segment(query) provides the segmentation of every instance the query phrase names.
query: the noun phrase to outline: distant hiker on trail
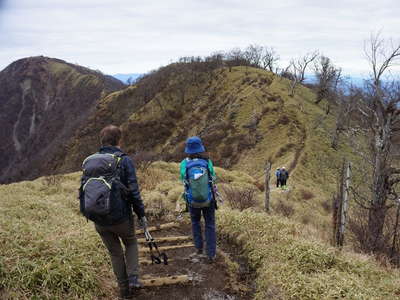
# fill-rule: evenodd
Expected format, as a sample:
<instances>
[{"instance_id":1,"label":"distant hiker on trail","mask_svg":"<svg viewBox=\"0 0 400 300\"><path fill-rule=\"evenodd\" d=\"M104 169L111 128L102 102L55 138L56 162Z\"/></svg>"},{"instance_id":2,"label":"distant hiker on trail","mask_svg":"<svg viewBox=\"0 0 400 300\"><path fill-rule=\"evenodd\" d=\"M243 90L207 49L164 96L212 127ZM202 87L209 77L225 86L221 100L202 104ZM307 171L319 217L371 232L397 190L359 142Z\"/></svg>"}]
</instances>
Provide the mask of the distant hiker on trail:
<instances>
[{"instance_id":1,"label":"distant hiker on trail","mask_svg":"<svg viewBox=\"0 0 400 300\"><path fill-rule=\"evenodd\" d=\"M138 217L140 225L147 229L147 221L145 215L144 207L139 190L135 169L132 159L120 150L119 146L121 141L121 131L119 127L109 125L100 132L101 147L99 152L87 157L82 164L83 172L80 191L80 207L83 214L95 223L95 228L109 252L114 273L116 277L120 291L120 298L125 299L131 299L134 289L142 287L139 281L138 247L135 232L132 208ZM125 247L125 252L122 247L121 240Z\"/></svg>"},{"instance_id":2,"label":"distant hiker on trail","mask_svg":"<svg viewBox=\"0 0 400 300\"><path fill-rule=\"evenodd\" d=\"M287 181L289 177L289 173L288 172L285 168L286 167L282 167L280 171L280 182L282 189L286 189L286 187Z\"/></svg>"},{"instance_id":3,"label":"distant hiker on trail","mask_svg":"<svg viewBox=\"0 0 400 300\"><path fill-rule=\"evenodd\" d=\"M280 185L280 168L277 168L276 173L275 171L276 179L276 187L278 188Z\"/></svg>"},{"instance_id":4,"label":"distant hiker on trail","mask_svg":"<svg viewBox=\"0 0 400 300\"><path fill-rule=\"evenodd\" d=\"M203 215L205 226L206 254L210 263L214 262L216 257L216 238L215 215L215 211L217 207L213 184L216 179L216 175L213 166L212 162L205 154L205 148L200 137L194 136L187 139L186 143L185 152L189 156L180 163L180 178L183 182L185 187L185 200L188 205L190 213L192 225L192 232L196 251L193 255L204 257L203 252L203 240L201 224L201 216Z\"/></svg>"}]
</instances>

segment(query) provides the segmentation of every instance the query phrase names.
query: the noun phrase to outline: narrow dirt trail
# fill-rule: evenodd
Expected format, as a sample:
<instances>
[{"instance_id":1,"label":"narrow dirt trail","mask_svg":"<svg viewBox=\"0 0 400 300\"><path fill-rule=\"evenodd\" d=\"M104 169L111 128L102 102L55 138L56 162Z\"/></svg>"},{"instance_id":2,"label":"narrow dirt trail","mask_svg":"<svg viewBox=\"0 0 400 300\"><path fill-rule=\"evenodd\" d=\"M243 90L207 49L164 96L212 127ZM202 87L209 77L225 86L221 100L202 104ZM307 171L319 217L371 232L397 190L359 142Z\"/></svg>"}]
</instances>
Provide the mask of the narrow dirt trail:
<instances>
[{"instance_id":1,"label":"narrow dirt trail","mask_svg":"<svg viewBox=\"0 0 400 300\"><path fill-rule=\"evenodd\" d=\"M164 223L160 226L154 226L150 227L150 231L158 246L160 252L165 252L168 257L168 265L160 264L151 264L149 249L145 240L142 229L135 231L138 239L139 247L140 276L144 287L136 292L134 299L153 300L163 300L167 299L182 300L247 300L252 298L252 290L249 283L250 281L248 274L238 274L229 269L228 264L238 264L230 258L237 255L228 253L235 250L220 242L217 247L218 253L216 261L212 264L208 263L206 258L202 258L197 256L191 258L191 254L195 251L192 240L190 223L184 222ZM117 290L115 289L115 293L114 297L117 298ZM242 263L240 260L239 264L242 270Z\"/></svg>"},{"instance_id":2,"label":"narrow dirt trail","mask_svg":"<svg viewBox=\"0 0 400 300\"><path fill-rule=\"evenodd\" d=\"M242 281L243 277L238 274L233 274L228 268L227 264L231 264L230 256L223 250L224 246L218 245L218 251L217 260L210 265L205 258L189 257L195 250L192 242L190 225L186 223L175 222L166 224L168 228L151 230L151 234L156 241L161 253L164 251L168 256L169 265L159 264L151 264L150 257L143 233L138 230L137 235L139 243L139 247L141 267L140 273L142 282L145 287L137 292L134 299L149 300L163 300L167 299L186 300L238 300L251 299L252 290ZM237 278L241 278L241 282L236 282Z\"/></svg>"}]
</instances>

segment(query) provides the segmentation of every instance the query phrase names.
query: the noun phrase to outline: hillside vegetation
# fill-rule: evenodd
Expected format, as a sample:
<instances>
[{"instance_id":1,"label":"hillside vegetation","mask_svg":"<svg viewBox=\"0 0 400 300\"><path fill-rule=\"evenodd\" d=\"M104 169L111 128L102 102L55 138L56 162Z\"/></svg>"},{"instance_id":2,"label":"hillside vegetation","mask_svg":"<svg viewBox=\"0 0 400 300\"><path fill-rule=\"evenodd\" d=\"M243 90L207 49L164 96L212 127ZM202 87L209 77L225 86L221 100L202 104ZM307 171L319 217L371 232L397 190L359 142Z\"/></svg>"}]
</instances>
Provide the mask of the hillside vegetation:
<instances>
[{"instance_id":1,"label":"hillside vegetation","mask_svg":"<svg viewBox=\"0 0 400 300\"><path fill-rule=\"evenodd\" d=\"M0 185L0 212L2 216L0 222L0 299L82 299L93 299L97 297L109 299L115 288L114 278L107 253L92 223L87 221L79 212L79 203L77 199L77 190L79 186L79 173L44 177L31 182L27 181L8 185ZM155 224L162 219L173 218L177 201L181 198L182 187L178 182L178 164L159 162L145 172L139 172L140 183L150 223ZM239 172L227 172L217 169L226 182L237 184L251 182L251 178Z\"/></svg>"},{"instance_id":2,"label":"hillside vegetation","mask_svg":"<svg viewBox=\"0 0 400 300\"><path fill-rule=\"evenodd\" d=\"M116 287L106 251L94 229L79 213L78 202L76 198L79 181L79 173L39 178L34 181L0 186L0 239L0 295L2 299L109 299ZM256 192L257 203L253 207L242 212L230 209L227 200L217 213L220 238L240 247L251 268L256 274L256 299L394 299L400 295L398 271L382 268L371 260L348 253L339 254L311 239L312 229L285 219L261 213L262 193ZM151 223L155 223L160 219L174 219L174 212L183 189L178 181L178 163L157 162L145 171L139 171L140 183ZM217 168L221 190L228 186L239 188L255 187L257 183L255 179L244 173Z\"/></svg>"},{"instance_id":3,"label":"hillside vegetation","mask_svg":"<svg viewBox=\"0 0 400 300\"><path fill-rule=\"evenodd\" d=\"M123 149L131 154L141 151L151 151L160 154L164 160L179 161L183 156L184 142L188 136L195 135L201 136L215 165L229 169L247 172L255 178L259 187L263 186L265 161L272 161L273 170L277 167L286 166L291 174L289 181L290 193L272 192L272 205L281 209L285 215L292 215L297 220L304 223L311 223L318 227L328 241L330 233L330 211L332 194L336 189L336 180L343 156L349 155L349 148L342 143L337 151L330 148L330 137L334 127L334 119L332 115L326 115L323 101L319 106L314 104L315 94L309 89L299 85L293 98L288 96L289 81L270 72L260 69L242 66L227 68L220 68L207 72L182 69L186 65L177 63L163 68L124 90L111 94L102 100L87 124L79 131L69 145L65 156L57 159L59 172L69 172L77 170L85 156L98 150L98 132L106 125L112 123L123 126ZM274 185L274 175L270 183Z\"/></svg>"}]
</instances>

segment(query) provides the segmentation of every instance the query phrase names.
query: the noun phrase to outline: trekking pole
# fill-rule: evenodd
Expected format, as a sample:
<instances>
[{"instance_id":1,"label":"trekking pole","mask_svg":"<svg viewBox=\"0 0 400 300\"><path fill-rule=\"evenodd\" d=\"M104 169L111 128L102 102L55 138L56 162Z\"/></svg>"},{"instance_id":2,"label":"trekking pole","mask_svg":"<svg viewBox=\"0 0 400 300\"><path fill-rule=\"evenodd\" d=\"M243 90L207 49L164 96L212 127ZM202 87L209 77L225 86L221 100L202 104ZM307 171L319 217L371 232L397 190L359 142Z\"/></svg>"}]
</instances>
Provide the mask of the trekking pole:
<instances>
[{"instance_id":1,"label":"trekking pole","mask_svg":"<svg viewBox=\"0 0 400 300\"><path fill-rule=\"evenodd\" d=\"M215 201L217 201L221 203L222 205L224 202L224 201L220 193L219 192L217 187L215 183L211 181L212 191Z\"/></svg>"},{"instance_id":2,"label":"trekking pole","mask_svg":"<svg viewBox=\"0 0 400 300\"><path fill-rule=\"evenodd\" d=\"M177 221L181 221L183 218L183 212L181 211L179 211L178 216L176 218Z\"/></svg>"},{"instance_id":3,"label":"trekking pole","mask_svg":"<svg viewBox=\"0 0 400 300\"><path fill-rule=\"evenodd\" d=\"M148 244L150 251L150 255L152 262L153 263L157 264L161 264L162 261L164 265L168 265L168 259L167 255L163 252L164 253L160 253L160 252L157 245L154 240L149 231L146 229L144 232L146 240ZM157 255L154 255L153 250L153 246L157 253Z\"/></svg>"}]
</instances>

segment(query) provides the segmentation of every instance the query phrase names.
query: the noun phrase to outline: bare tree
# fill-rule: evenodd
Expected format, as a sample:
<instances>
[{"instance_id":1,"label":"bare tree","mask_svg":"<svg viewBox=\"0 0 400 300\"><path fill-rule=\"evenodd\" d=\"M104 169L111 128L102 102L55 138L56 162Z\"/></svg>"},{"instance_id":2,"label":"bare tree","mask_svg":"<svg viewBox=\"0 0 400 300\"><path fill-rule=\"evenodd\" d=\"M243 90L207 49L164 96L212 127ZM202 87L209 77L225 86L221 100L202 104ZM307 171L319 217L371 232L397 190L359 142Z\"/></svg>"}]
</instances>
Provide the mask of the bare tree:
<instances>
[{"instance_id":1,"label":"bare tree","mask_svg":"<svg viewBox=\"0 0 400 300\"><path fill-rule=\"evenodd\" d=\"M261 59L261 66L262 68L270 71L270 72L274 72L277 68L276 65L277 61L281 58L279 56L273 48L264 47L262 52Z\"/></svg>"},{"instance_id":2,"label":"bare tree","mask_svg":"<svg viewBox=\"0 0 400 300\"><path fill-rule=\"evenodd\" d=\"M270 179L271 167L272 165L270 161L267 161L265 165L265 203L264 208L266 212L269 212L270 210L270 188L269 183Z\"/></svg>"},{"instance_id":3,"label":"bare tree","mask_svg":"<svg viewBox=\"0 0 400 300\"><path fill-rule=\"evenodd\" d=\"M353 116L357 109L357 104L361 101L362 97L362 93L360 89L355 87L347 87L347 94L342 90L337 91L336 94L337 112L335 126L332 136L331 147L336 150L338 149L339 139L342 133L349 131L352 126L351 121Z\"/></svg>"},{"instance_id":4,"label":"bare tree","mask_svg":"<svg viewBox=\"0 0 400 300\"><path fill-rule=\"evenodd\" d=\"M341 76L341 69L334 66L329 58L325 56L320 56L314 65L314 69L317 81L316 85L317 89L317 97L315 103L318 104L324 99L328 100L328 105L332 101L337 91L338 86Z\"/></svg>"},{"instance_id":5,"label":"bare tree","mask_svg":"<svg viewBox=\"0 0 400 300\"><path fill-rule=\"evenodd\" d=\"M367 235L363 249L375 252L382 252L387 246L383 240L386 217L389 208L394 205L394 200L398 199L398 185L400 181L400 170L395 162L393 151L395 132L399 130L400 124L400 87L397 82L383 83L382 76L390 71L391 67L399 62L400 54L400 44L396 45L391 41L386 41L378 34L372 36L365 44L365 53L372 70L372 74L367 90L364 94L365 99L359 110L363 118L365 128L369 142L370 184L369 192L365 193L360 190L354 191L360 205L368 210L366 231Z\"/></svg>"},{"instance_id":6,"label":"bare tree","mask_svg":"<svg viewBox=\"0 0 400 300\"><path fill-rule=\"evenodd\" d=\"M245 57L250 63L250 65L256 67L260 67L261 65L261 61L263 54L263 49L265 49L261 46L256 44L250 44L246 49L244 53Z\"/></svg>"},{"instance_id":7,"label":"bare tree","mask_svg":"<svg viewBox=\"0 0 400 300\"><path fill-rule=\"evenodd\" d=\"M298 84L304 83L305 77L305 73L310 64L318 57L318 51L313 51L315 52L310 52L300 58L291 60L289 66L280 74L284 77L289 77L291 81L289 88L289 96L294 96L295 90Z\"/></svg>"},{"instance_id":8,"label":"bare tree","mask_svg":"<svg viewBox=\"0 0 400 300\"><path fill-rule=\"evenodd\" d=\"M345 159L343 162L339 183L339 188L337 194L334 198L333 213L333 222L334 232L333 240L335 246L342 247L344 243L344 235L347 221L348 209L349 191L351 171L351 164Z\"/></svg>"}]
</instances>

